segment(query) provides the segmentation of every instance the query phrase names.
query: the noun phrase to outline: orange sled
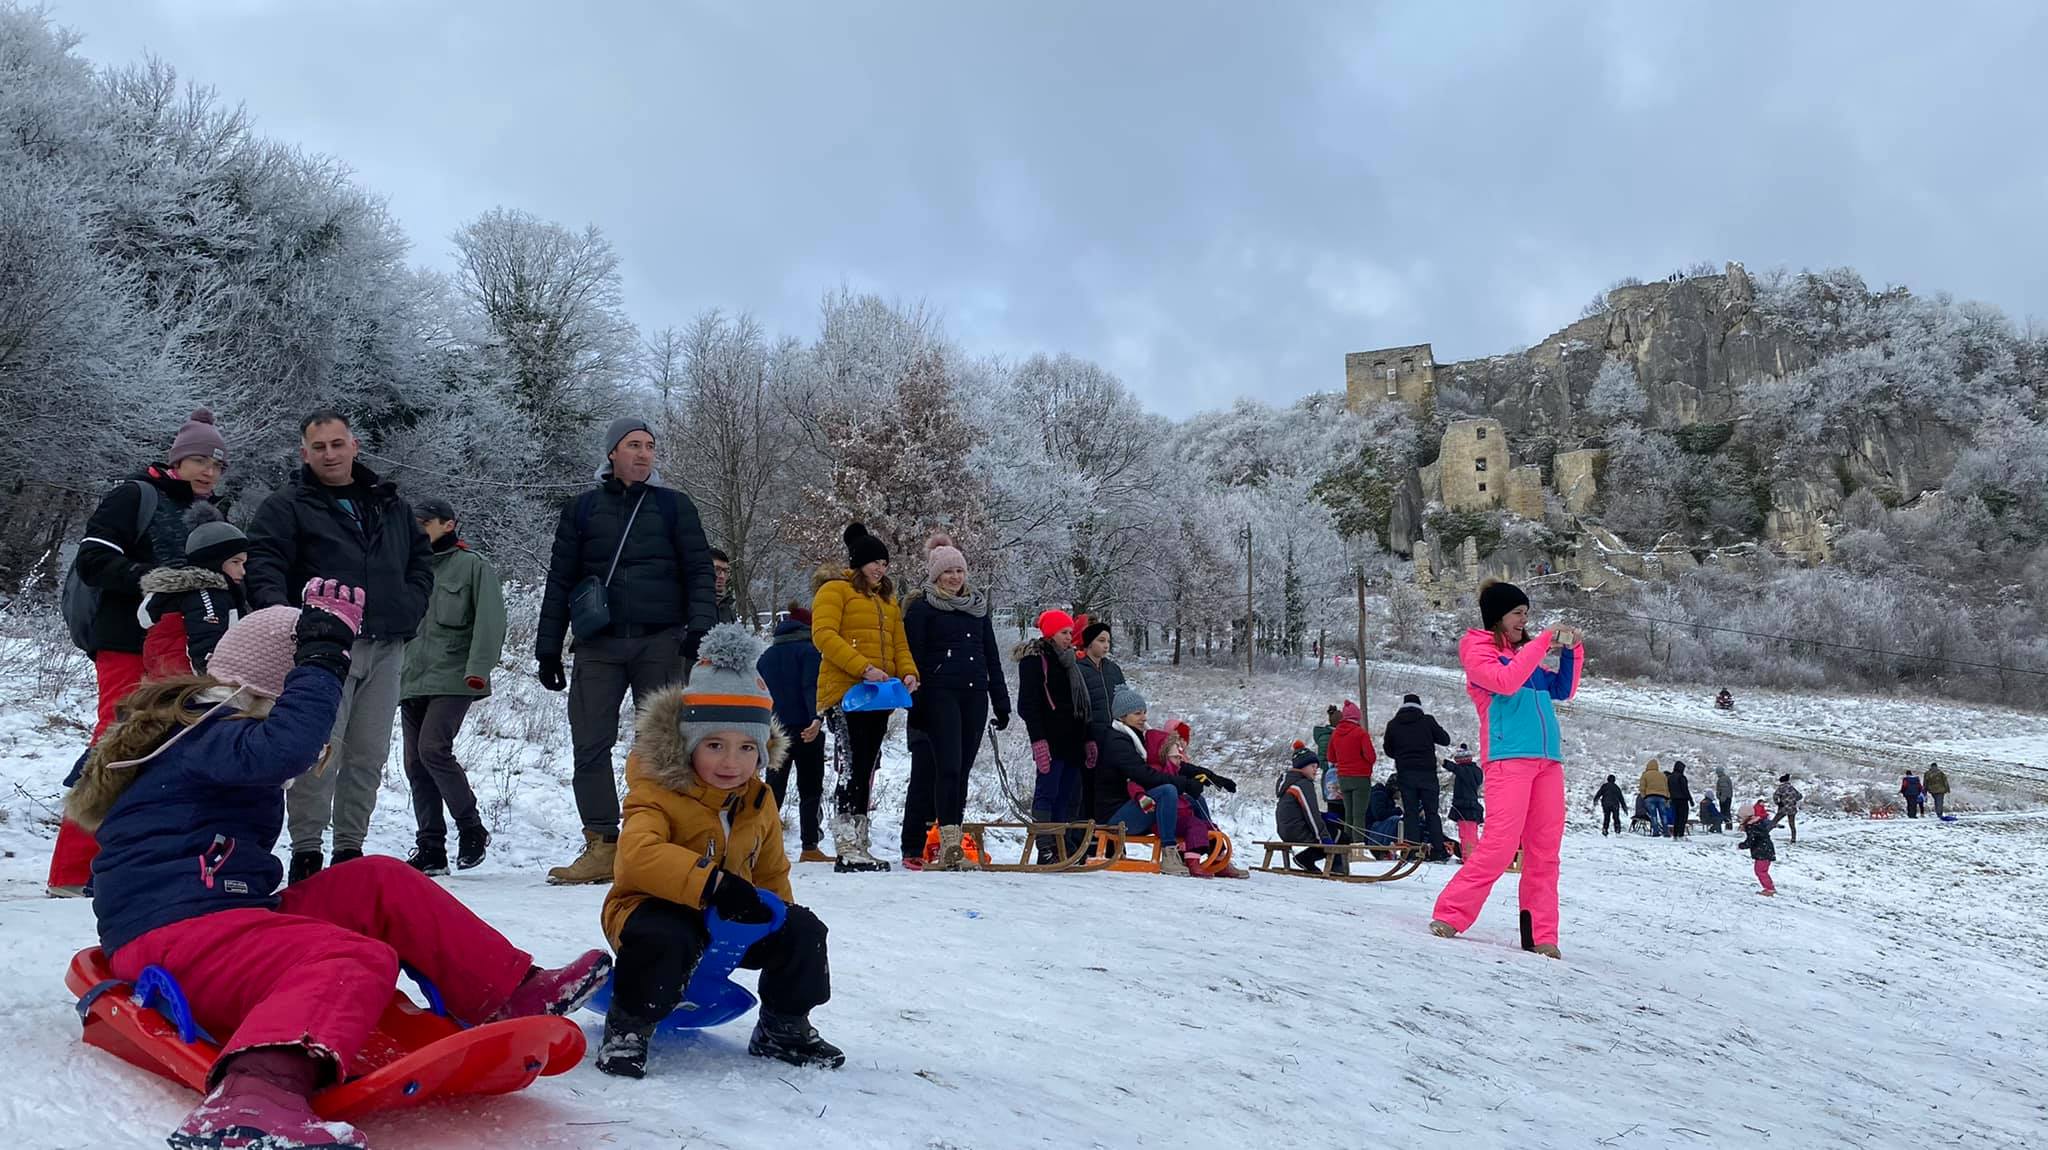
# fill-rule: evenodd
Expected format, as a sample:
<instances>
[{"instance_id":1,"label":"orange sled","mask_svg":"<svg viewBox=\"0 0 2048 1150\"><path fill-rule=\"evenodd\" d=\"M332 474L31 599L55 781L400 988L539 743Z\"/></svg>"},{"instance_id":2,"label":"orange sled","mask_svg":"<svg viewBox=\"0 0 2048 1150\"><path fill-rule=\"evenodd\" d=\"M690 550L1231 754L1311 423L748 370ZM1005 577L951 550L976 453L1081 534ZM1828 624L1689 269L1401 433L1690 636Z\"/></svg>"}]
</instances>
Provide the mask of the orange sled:
<instances>
[{"instance_id":1,"label":"orange sled","mask_svg":"<svg viewBox=\"0 0 2048 1150\"><path fill-rule=\"evenodd\" d=\"M353 1065L358 1076L315 1094L312 1108L323 1118L347 1120L372 1112L412 1106L441 1097L511 1093L525 1088L539 1076L561 1074L579 1064L587 1048L583 1033L574 1021L556 1016L529 1017L466 1027L439 1010L439 996L429 983L418 981L434 1009L422 1009L398 991ZM77 997L85 1042L202 1093L220 1052L218 1044L192 1021L176 982L158 967L149 968L136 985L114 978L98 947L76 953L67 972L66 984Z\"/></svg>"}]
</instances>

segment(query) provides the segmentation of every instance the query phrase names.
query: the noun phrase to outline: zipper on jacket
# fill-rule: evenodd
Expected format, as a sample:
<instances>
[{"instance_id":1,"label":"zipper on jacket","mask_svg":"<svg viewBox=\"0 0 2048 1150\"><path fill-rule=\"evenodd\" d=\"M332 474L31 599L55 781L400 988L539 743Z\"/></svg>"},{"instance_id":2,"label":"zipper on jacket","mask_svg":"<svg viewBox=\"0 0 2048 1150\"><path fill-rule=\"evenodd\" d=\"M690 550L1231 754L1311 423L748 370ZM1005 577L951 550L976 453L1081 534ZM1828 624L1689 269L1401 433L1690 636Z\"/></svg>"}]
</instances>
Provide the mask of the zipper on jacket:
<instances>
[{"instance_id":1,"label":"zipper on jacket","mask_svg":"<svg viewBox=\"0 0 2048 1150\"><path fill-rule=\"evenodd\" d=\"M208 890L215 886L214 878L230 857L235 845L234 840L217 833L208 848L199 856L199 869L203 884Z\"/></svg>"}]
</instances>

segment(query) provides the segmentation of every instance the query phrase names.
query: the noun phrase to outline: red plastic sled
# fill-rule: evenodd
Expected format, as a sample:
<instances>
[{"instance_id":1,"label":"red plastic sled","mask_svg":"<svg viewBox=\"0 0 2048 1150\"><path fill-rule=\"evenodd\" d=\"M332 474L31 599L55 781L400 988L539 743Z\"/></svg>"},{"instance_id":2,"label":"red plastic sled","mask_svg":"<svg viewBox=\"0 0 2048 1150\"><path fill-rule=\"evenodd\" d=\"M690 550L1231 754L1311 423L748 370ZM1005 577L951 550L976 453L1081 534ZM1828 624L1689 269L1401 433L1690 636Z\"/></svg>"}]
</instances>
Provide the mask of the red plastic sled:
<instances>
[{"instance_id":1,"label":"red plastic sled","mask_svg":"<svg viewBox=\"0 0 2048 1150\"><path fill-rule=\"evenodd\" d=\"M562 1074L580 1063L587 1046L580 1026L567 1018L543 1015L466 1027L445 1015L419 1008L404 993L397 992L354 1064L357 1076L314 1095L313 1109L324 1118L345 1120L373 1112L411 1106L436 1098L511 1093L525 1088L539 1076ZM133 986L113 977L99 948L87 948L73 957L65 984L79 997L84 1042L201 1092L220 1048L187 1022L183 1034L178 1023L154 1007L139 1004Z\"/></svg>"}]
</instances>

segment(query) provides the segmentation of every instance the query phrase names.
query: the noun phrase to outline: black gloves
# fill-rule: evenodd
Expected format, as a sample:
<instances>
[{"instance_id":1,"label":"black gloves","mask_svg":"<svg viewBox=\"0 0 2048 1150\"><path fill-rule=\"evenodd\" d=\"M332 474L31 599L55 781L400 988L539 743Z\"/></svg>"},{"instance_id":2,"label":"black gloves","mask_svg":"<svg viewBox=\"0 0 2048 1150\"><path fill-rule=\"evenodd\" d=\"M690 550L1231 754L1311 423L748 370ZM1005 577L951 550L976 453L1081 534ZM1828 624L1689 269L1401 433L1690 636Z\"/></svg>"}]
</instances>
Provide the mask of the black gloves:
<instances>
[{"instance_id":1,"label":"black gloves","mask_svg":"<svg viewBox=\"0 0 2048 1150\"><path fill-rule=\"evenodd\" d=\"M756 925L771 922L773 914L762 901L756 887L744 878L727 871L720 870L714 873L714 880L709 889L706 909L716 910L723 919L735 923Z\"/></svg>"},{"instance_id":2,"label":"black gloves","mask_svg":"<svg viewBox=\"0 0 2048 1150\"><path fill-rule=\"evenodd\" d=\"M685 669L694 667L698 659L702 641L706 633L702 631L692 629L686 631L681 648ZM686 678L688 673L686 669Z\"/></svg>"},{"instance_id":3,"label":"black gloves","mask_svg":"<svg viewBox=\"0 0 2048 1150\"><path fill-rule=\"evenodd\" d=\"M294 666L313 666L325 669L345 680L349 672L351 647L356 637L356 630L340 617L320 608L301 609L294 631L295 647Z\"/></svg>"},{"instance_id":4,"label":"black gloves","mask_svg":"<svg viewBox=\"0 0 2048 1150\"><path fill-rule=\"evenodd\" d=\"M1010 712L1006 710L996 713L991 723L992 728L999 732L1007 730L1010 720Z\"/></svg>"},{"instance_id":5,"label":"black gloves","mask_svg":"<svg viewBox=\"0 0 2048 1150\"><path fill-rule=\"evenodd\" d=\"M1199 797L1209 777L1204 774L1181 774L1175 776L1175 783L1182 794L1192 798Z\"/></svg>"},{"instance_id":6,"label":"black gloves","mask_svg":"<svg viewBox=\"0 0 2048 1150\"><path fill-rule=\"evenodd\" d=\"M563 662L559 655L544 655L538 657L538 679L543 687L552 692L559 692L566 688L567 680Z\"/></svg>"},{"instance_id":7,"label":"black gloves","mask_svg":"<svg viewBox=\"0 0 2048 1150\"><path fill-rule=\"evenodd\" d=\"M1237 787L1235 781L1212 771L1202 769L1193 772L1193 776L1200 782L1206 785L1214 785L1230 793L1236 793Z\"/></svg>"}]
</instances>

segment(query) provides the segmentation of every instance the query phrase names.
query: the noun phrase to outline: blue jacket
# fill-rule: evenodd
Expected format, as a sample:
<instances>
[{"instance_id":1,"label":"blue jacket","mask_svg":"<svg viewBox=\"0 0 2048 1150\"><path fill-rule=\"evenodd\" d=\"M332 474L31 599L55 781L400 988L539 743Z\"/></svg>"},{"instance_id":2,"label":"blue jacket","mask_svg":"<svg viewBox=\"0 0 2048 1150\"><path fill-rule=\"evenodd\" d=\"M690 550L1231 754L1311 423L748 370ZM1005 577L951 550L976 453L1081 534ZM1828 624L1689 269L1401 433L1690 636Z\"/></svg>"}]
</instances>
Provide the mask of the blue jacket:
<instances>
[{"instance_id":1,"label":"blue jacket","mask_svg":"<svg viewBox=\"0 0 2048 1150\"><path fill-rule=\"evenodd\" d=\"M275 907L284 869L273 853L285 820L284 784L317 764L340 706L341 682L333 673L315 666L292 669L270 714L261 720L221 715L203 721L138 769L141 774L114 802L97 833L100 850L93 863L94 905L102 947L109 955L141 935L162 926L222 910Z\"/></svg>"},{"instance_id":2,"label":"blue jacket","mask_svg":"<svg viewBox=\"0 0 2048 1150\"><path fill-rule=\"evenodd\" d=\"M1550 631L1541 633L1511 654L1500 647L1491 632L1474 628L1462 638L1459 649L1469 696L1473 699L1480 723L1480 758L1485 764L1519 757L1562 761L1561 735L1552 700L1570 700L1578 686L1581 648L1559 648L1560 666L1554 673L1541 665L1553 645Z\"/></svg>"},{"instance_id":3,"label":"blue jacket","mask_svg":"<svg viewBox=\"0 0 2048 1150\"><path fill-rule=\"evenodd\" d=\"M813 642L810 625L793 618L786 618L775 627L771 643L757 661L757 672L768 687L777 719L788 735L794 736L809 726L817 717L815 706L821 654Z\"/></svg>"},{"instance_id":4,"label":"blue jacket","mask_svg":"<svg viewBox=\"0 0 2048 1150\"><path fill-rule=\"evenodd\" d=\"M1009 715L1011 704L1002 667L1003 657L996 638L990 613L976 616L962 612L941 610L920 594L911 599L904 611L905 632L913 661L919 670L922 687L988 694L992 716Z\"/></svg>"}]
</instances>

